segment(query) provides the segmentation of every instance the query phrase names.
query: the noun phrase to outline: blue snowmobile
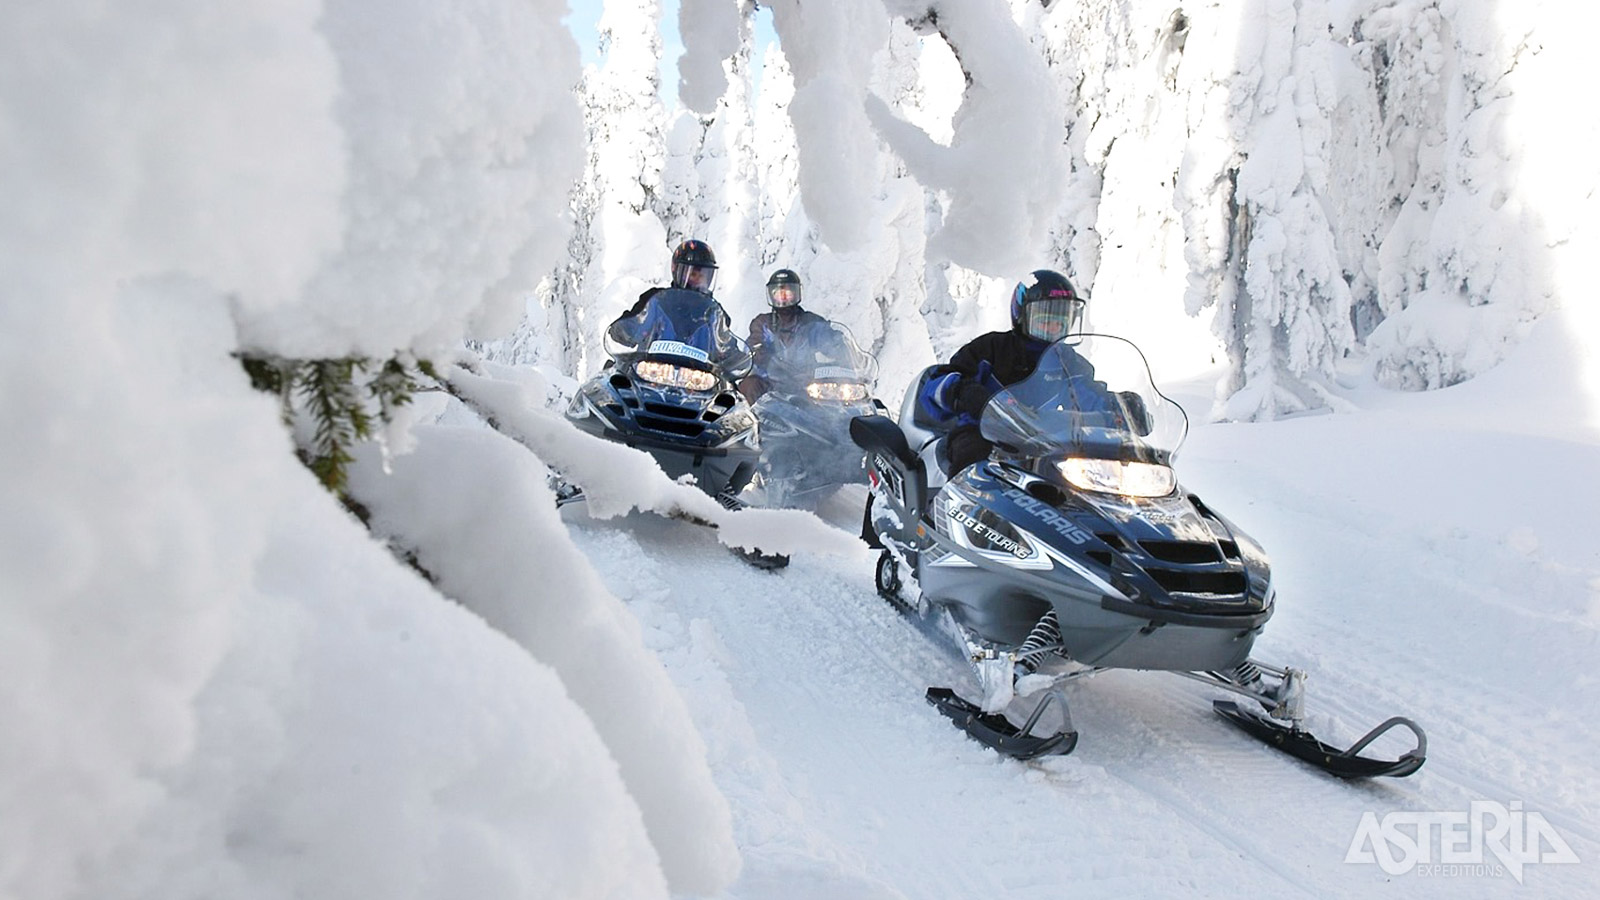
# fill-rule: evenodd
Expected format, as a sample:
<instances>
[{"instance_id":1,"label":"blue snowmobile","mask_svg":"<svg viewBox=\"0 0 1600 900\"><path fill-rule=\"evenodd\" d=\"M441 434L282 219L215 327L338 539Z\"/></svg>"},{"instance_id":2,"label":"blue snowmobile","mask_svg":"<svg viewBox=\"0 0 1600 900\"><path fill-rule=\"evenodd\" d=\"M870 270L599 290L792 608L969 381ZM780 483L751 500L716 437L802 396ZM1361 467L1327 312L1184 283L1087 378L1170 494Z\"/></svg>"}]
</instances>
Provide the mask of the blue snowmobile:
<instances>
[{"instance_id":1,"label":"blue snowmobile","mask_svg":"<svg viewBox=\"0 0 1600 900\"><path fill-rule=\"evenodd\" d=\"M820 499L844 484L867 484L863 453L849 437L850 421L859 416L887 415L887 409L871 393L877 370L875 358L859 348L845 326L821 320L784 339L759 348L757 374L764 389L752 407L760 423L762 454L760 479L764 494L763 506L814 509Z\"/></svg>"},{"instance_id":2,"label":"blue snowmobile","mask_svg":"<svg viewBox=\"0 0 1600 900\"><path fill-rule=\"evenodd\" d=\"M743 505L742 493L755 476L760 458L758 422L734 383L750 369L751 359L745 344L729 329L725 312L709 295L687 289L667 289L655 295L636 315L621 317L609 327L603 342L610 359L601 371L583 384L569 405L567 416L580 430L648 452L671 479L692 473L699 487L732 509Z\"/></svg>"}]
</instances>

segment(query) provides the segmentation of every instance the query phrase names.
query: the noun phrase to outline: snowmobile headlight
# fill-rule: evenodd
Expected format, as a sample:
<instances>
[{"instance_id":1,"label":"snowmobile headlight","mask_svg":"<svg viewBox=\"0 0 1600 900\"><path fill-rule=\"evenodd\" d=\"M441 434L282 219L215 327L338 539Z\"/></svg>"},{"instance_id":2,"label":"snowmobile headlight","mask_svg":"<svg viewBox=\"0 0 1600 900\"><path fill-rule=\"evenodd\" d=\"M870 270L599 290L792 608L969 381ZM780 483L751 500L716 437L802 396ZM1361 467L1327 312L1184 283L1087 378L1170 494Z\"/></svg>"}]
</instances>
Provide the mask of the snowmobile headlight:
<instances>
[{"instance_id":1,"label":"snowmobile headlight","mask_svg":"<svg viewBox=\"0 0 1600 900\"><path fill-rule=\"evenodd\" d=\"M812 400L825 401L858 402L867 397L867 389L864 384L853 382L813 382L807 385L807 394Z\"/></svg>"},{"instance_id":2,"label":"snowmobile headlight","mask_svg":"<svg viewBox=\"0 0 1600 900\"><path fill-rule=\"evenodd\" d=\"M1134 497L1162 497L1172 493L1176 486L1175 475L1170 467L1158 464L1112 460L1071 457L1057 463L1058 470L1069 483L1078 489Z\"/></svg>"},{"instance_id":3,"label":"snowmobile headlight","mask_svg":"<svg viewBox=\"0 0 1600 900\"><path fill-rule=\"evenodd\" d=\"M716 376L708 371L655 360L645 360L637 363L634 368L635 374L644 380L662 386L686 388L690 390L701 391L711 390L716 384Z\"/></svg>"}]
</instances>

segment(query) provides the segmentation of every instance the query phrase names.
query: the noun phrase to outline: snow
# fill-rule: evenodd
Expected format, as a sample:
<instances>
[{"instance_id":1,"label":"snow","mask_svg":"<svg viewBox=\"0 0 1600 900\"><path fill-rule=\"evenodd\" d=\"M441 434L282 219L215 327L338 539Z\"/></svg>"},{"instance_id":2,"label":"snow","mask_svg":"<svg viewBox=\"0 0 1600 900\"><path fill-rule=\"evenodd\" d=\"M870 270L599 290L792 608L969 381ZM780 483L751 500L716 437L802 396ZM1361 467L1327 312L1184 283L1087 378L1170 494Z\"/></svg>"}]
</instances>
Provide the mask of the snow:
<instances>
[{"instance_id":1,"label":"snow","mask_svg":"<svg viewBox=\"0 0 1600 900\"><path fill-rule=\"evenodd\" d=\"M936 4L950 43L896 19L921 6L892 0L772 2L777 36L761 96L749 90L749 32L726 2L685 4L685 106L670 122L656 94L658 2L607 3L607 64L582 73L557 0L387 4L293 0L249 10L178 0L123 11L23 0L0 41L0 648L0 898L755 897L1504 895L1511 873L1390 873L1345 857L1364 815L1464 812L1477 801L1543 814L1581 863L1527 865L1521 884L1543 895L1587 896L1600 833L1594 652L1599 628L1600 360L1593 351L1598 120L1580 96L1594 9L1555 1L1495 6L1419 0L1186 5L1182 28L1169 10L1108 2ZM1410 780L1344 785L1246 739L1210 714L1207 689L1154 673L1106 672L1071 689L1082 744L1073 756L1023 765L981 750L922 702L927 685L960 683L965 669L876 598L855 488L818 511L728 511L633 451L576 433L559 413L576 380L598 370L597 329L665 270L671 239L715 234L730 311L759 310L756 275L788 263L806 278L808 305L846 323L881 356L880 394L893 409L911 373L1002 320L1008 285L1042 257L1094 290L1090 321L1140 339L1196 423L1178 473L1272 553L1280 605L1257 654L1310 671L1310 725L1343 741L1396 713L1430 731L1430 762ZM430 357L483 416L441 391L421 395L382 445L362 446L351 481L370 531L301 467L274 401L251 390L234 353ZM506 337L529 308L515 366L469 362L463 341ZM585 487L588 501L556 513L545 478L552 468ZM756 571L728 547L791 553L786 570ZM1236 211L1255 217L1246 253Z\"/></svg>"}]
</instances>

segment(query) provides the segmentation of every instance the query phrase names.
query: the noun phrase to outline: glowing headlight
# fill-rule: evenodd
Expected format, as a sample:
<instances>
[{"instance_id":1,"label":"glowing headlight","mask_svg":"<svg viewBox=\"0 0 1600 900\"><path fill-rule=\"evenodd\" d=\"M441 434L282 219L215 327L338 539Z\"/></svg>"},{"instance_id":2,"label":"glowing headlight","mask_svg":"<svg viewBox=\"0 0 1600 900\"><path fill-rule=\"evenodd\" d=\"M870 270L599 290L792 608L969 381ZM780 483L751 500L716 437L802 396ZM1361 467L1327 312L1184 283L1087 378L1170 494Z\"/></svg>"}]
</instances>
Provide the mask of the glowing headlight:
<instances>
[{"instance_id":1,"label":"glowing headlight","mask_svg":"<svg viewBox=\"0 0 1600 900\"><path fill-rule=\"evenodd\" d=\"M711 390L716 384L716 378L711 372L659 361L645 360L637 363L634 368L635 374L644 380L658 385L685 388L698 391Z\"/></svg>"},{"instance_id":2,"label":"glowing headlight","mask_svg":"<svg viewBox=\"0 0 1600 900\"><path fill-rule=\"evenodd\" d=\"M807 385L807 393L810 398L821 401L832 401L855 402L865 399L868 390L864 384L850 382L813 382Z\"/></svg>"},{"instance_id":3,"label":"glowing headlight","mask_svg":"<svg viewBox=\"0 0 1600 900\"><path fill-rule=\"evenodd\" d=\"M1168 466L1148 463L1084 458L1069 458L1057 463L1058 469L1068 482L1078 489L1136 497L1161 497L1172 493L1176 486L1175 474Z\"/></svg>"}]
</instances>

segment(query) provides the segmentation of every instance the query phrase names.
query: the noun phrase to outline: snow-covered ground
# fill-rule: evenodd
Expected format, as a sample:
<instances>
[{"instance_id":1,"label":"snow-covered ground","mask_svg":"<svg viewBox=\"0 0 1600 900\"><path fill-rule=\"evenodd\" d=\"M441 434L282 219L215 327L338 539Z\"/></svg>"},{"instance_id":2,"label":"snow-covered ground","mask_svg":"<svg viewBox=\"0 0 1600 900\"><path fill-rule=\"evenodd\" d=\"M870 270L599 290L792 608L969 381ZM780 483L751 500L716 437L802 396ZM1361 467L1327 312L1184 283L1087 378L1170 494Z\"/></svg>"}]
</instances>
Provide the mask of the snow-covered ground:
<instances>
[{"instance_id":1,"label":"snow-covered ground","mask_svg":"<svg viewBox=\"0 0 1600 900\"><path fill-rule=\"evenodd\" d=\"M245 6L181 0L126 6L21 0L0 40L0 590L0 900L414 897L897 897L1438 893L1596 894L1595 642L1600 569L1591 535L1600 447L1600 363L1595 360L1596 118L1582 94L1594 6L1553 1L1488 5L1436 0L1207 0L1179 14L1123 1L939 3L944 40L916 53L909 0L783 0L764 4L783 43L753 104L740 48L714 123L659 110L657 0L609 0L613 58L586 82L558 0L300 0ZM1253 743L1211 715L1205 690L1162 676L1108 673L1074 689L1082 743L1073 757L1023 766L979 750L922 703L923 688L963 673L874 597L850 502L816 517L767 511L732 514L614 445L588 446L543 411L544 385L528 364L477 382L451 367L466 341L499 341L570 380L594 371L598 331L643 284L662 277L673 240L710 238L724 262L717 291L740 321L763 304L751 279L786 264L806 278L808 302L877 347L886 391L976 333L1002 324L1014 266L1067 268L1095 297L1090 324L1134 330L1198 420L1228 397L1263 398L1290 374L1317 402L1255 404L1264 413L1331 407L1333 414L1197 428L1179 472L1274 553L1281 605L1258 652L1312 671L1312 724L1342 740L1397 712L1430 728L1430 763L1412 780L1345 786ZM239 353L291 359L429 360L490 400L532 453L428 395L359 449L351 482L379 540L308 473L272 399L251 389ZM1451 864L1475 855L1505 873L1381 868L1365 823L1452 822L1492 806L1497 848L1538 819L1581 863L1529 863L1450 844ZM725 53L738 4L701 0L685 11L696 67ZM784 572L751 571L702 528L650 515L604 519L631 506L715 522L721 540L794 553ZM583 474L591 508L556 514L545 466ZM1379 392L1374 375L1393 384L1461 385L1421 396ZM1437 862L1457 829L1422 840Z\"/></svg>"},{"instance_id":2,"label":"snow-covered ground","mask_svg":"<svg viewBox=\"0 0 1600 900\"><path fill-rule=\"evenodd\" d=\"M1391 715L1411 715L1430 732L1429 763L1411 779L1344 784L1250 740L1209 712L1210 689L1166 675L1106 672L1071 689L1081 741L1074 755L1027 764L1001 759L965 738L921 699L924 687L962 678L960 663L901 621L873 592L870 552L799 559L777 574L747 568L701 529L648 516L598 522L566 512L575 541L641 622L704 736L715 781L730 802L745 870L728 898L874 898L1074 896L1505 896L1521 882L1539 896L1590 896L1600 835L1599 705L1590 668L1600 629L1600 557L1588 523L1600 502L1600 442L1584 392L1570 386L1560 335L1547 329L1510 364L1469 384L1423 396L1351 391L1349 412L1270 423L1197 426L1178 465L1187 485L1261 540L1273 555L1280 605L1254 655L1308 669L1310 725L1344 743ZM1468 813L1474 800L1541 814L1581 863L1531 863L1516 874L1489 848L1477 854L1487 869L1444 856L1438 828L1422 841L1434 864L1457 860L1457 868L1386 873L1378 863L1346 861L1365 813ZM860 495L843 494L821 512L844 529L858 523Z\"/></svg>"}]
</instances>

